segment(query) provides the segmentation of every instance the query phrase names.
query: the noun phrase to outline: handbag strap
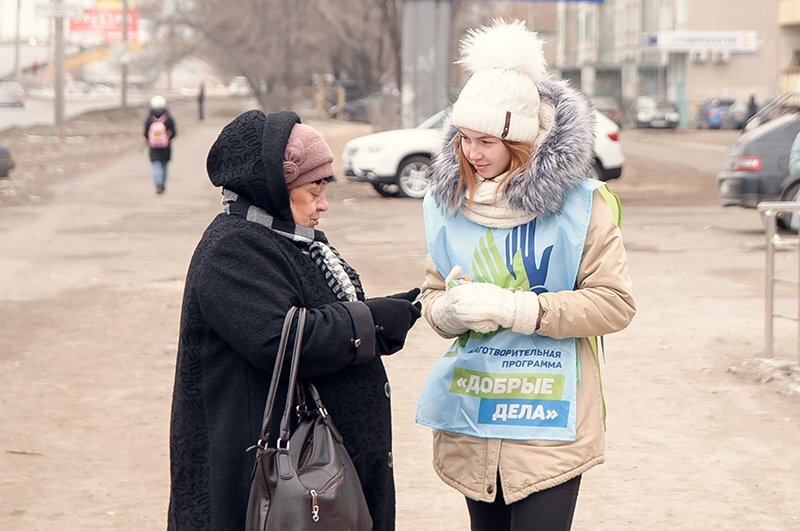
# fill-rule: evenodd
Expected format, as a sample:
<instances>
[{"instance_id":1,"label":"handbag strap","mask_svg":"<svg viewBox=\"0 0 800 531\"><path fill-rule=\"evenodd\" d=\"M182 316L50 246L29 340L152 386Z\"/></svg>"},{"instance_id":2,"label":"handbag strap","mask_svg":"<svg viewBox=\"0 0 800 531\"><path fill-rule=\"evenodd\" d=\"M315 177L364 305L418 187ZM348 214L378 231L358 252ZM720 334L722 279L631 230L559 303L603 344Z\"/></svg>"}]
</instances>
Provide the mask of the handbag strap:
<instances>
[{"instance_id":1,"label":"handbag strap","mask_svg":"<svg viewBox=\"0 0 800 531\"><path fill-rule=\"evenodd\" d=\"M292 353L288 385L288 389L283 416L281 421L279 438L277 442L277 446L278 450L288 450L290 434L290 421L295 393L294 391L296 387L304 330L307 312L305 308L298 308L298 321Z\"/></svg>"},{"instance_id":2,"label":"handbag strap","mask_svg":"<svg viewBox=\"0 0 800 531\"><path fill-rule=\"evenodd\" d=\"M342 443L343 439L333 423L323 403L316 387L311 382L307 382L307 387L311 395L313 401L316 406L316 410L323 421L327 425L335 439L340 443Z\"/></svg>"},{"instance_id":3,"label":"handbag strap","mask_svg":"<svg viewBox=\"0 0 800 531\"><path fill-rule=\"evenodd\" d=\"M257 446L264 449L269 436L269 431L271 422L272 412L282 370L292 322L299 308L293 306L288 310L283 323L279 344L272 375L262 423L263 428ZM298 330L301 330L299 323Z\"/></svg>"}]
</instances>

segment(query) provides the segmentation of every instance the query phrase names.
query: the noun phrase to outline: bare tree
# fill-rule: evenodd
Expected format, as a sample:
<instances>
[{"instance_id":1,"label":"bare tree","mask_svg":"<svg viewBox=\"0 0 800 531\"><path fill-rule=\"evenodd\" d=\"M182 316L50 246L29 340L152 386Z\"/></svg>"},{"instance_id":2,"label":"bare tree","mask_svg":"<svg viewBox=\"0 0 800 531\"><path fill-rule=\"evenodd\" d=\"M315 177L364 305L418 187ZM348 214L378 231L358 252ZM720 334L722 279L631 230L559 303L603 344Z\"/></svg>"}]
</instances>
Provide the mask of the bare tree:
<instances>
[{"instance_id":1,"label":"bare tree","mask_svg":"<svg viewBox=\"0 0 800 531\"><path fill-rule=\"evenodd\" d=\"M401 86L402 76L401 46L402 22L401 0L375 0L380 10L382 17L383 25L386 30L389 39L391 56L394 63L394 79L398 87Z\"/></svg>"},{"instance_id":2,"label":"bare tree","mask_svg":"<svg viewBox=\"0 0 800 531\"><path fill-rule=\"evenodd\" d=\"M336 38L338 55L331 61L332 71L344 74L358 82L366 90L374 90L387 83L394 83L399 87L401 79L400 43L401 25L400 0L346 0L342 1L320 0L317 4L320 13L330 24Z\"/></svg>"},{"instance_id":3,"label":"bare tree","mask_svg":"<svg viewBox=\"0 0 800 531\"><path fill-rule=\"evenodd\" d=\"M400 62L399 55L400 0L239 0L234 4L229 0L175 0L177 20L196 29L200 36L199 48L207 54L207 58L221 70L232 75L244 75L262 106L266 110L291 106L297 93L297 88L310 86L313 78L332 73L337 78L347 77L357 82L365 92L376 89L386 82L399 83Z\"/></svg>"}]
</instances>

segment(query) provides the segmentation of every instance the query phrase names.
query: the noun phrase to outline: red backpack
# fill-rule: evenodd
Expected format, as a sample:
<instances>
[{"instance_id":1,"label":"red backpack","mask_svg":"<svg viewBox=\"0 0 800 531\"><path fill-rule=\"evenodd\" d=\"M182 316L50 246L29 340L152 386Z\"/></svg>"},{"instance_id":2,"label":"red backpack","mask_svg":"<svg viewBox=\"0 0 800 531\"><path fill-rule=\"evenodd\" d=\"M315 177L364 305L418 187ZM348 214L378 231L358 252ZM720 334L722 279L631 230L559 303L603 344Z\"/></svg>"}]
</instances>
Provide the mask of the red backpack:
<instances>
[{"instance_id":1,"label":"red backpack","mask_svg":"<svg viewBox=\"0 0 800 531\"><path fill-rule=\"evenodd\" d=\"M165 113L158 118L152 117L147 134L147 141L150 148L165 148L169 146L170 138L166 125L167 114Z\"/></svg>"}]
</instances>

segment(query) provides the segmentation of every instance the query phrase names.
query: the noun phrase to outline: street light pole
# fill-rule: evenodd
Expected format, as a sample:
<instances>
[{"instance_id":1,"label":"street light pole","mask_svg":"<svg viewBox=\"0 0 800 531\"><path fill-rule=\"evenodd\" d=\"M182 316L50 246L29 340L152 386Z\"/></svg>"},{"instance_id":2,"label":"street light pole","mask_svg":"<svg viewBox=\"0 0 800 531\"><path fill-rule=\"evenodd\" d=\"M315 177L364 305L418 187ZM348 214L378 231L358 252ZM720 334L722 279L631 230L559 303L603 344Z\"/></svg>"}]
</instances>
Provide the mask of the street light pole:
<instances>
[{"instance_id":1,"label":"street light pole","mask_svg":"<svg viewBox=\"0 0 800 531\"><path fill-rule=\"evenodd\" d=\"M20 13L21 9L21 0L17 0L16 5L16 26L15 49L15 60L14 67L15 77L18 81L21 77L22 71L20 57L20 23L21 17Z\"/></svg>"},{"instance_id":2,"label":"street light pole","mask_svg":"<svg viewBox=\"0 0 800 531\"><path fill-rule=\"evenodd\" d=\"M128 35L128 25L129 5L128 0L123 0L122 7L122 23L121 34L122 46L120 58L121 68L121 108L127 108L127 83L129 58Z\"/></svg>"},{"instance_id":3,"label":"street light pole","mask_svg":"<svg viewBox=\"0 0 800 531\"><path fill-rule=\"evenodd\" d=\"M64 36L64 21L63 0L53 0L54 14L54 31L55 49L54 53L55 73L55 78L54 85L55 93L54 110L55 114L54 119L55 124L59 129L63 138L64 112L64 89L65 67Z\"/></svg>"}]
</instances>

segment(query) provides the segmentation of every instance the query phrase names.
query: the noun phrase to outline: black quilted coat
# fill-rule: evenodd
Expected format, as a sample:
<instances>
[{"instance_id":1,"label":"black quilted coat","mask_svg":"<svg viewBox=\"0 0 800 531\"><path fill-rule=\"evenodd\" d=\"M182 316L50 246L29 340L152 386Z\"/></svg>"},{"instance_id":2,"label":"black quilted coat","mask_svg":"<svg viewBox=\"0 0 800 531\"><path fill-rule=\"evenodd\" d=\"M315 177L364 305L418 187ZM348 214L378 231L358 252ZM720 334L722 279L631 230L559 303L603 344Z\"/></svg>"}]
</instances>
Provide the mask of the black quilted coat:
<instances>
[{"instance_id":1,"label":"black quilted coat","mask_svg":"<svg viewBox=\"0 0 800 531\"><path fill-rule=\"evenodd\" d=\"M374 326L366 305L361 302L339 303L319 270L296 243L242 217L222 213L214 219L202 237L189 266L184 296L172 410L170 441L171 482L168 529L241 530L244 525L254 453L245 451L257 441L283 318L290 305L310 308L305 330L300 377L311 379L317 386L358 471L376 530L394 530L395 500L392 470L389 386L382 361L374 352ZM282 156L292 127L300 118L288 112L265 115L259 111L247 111L225 127L209 152L207 167L212 183L233 191L278 219L292 221L282 167ZM285 396L285 379L277 396Z\"/></svg>"}]
</instances>

